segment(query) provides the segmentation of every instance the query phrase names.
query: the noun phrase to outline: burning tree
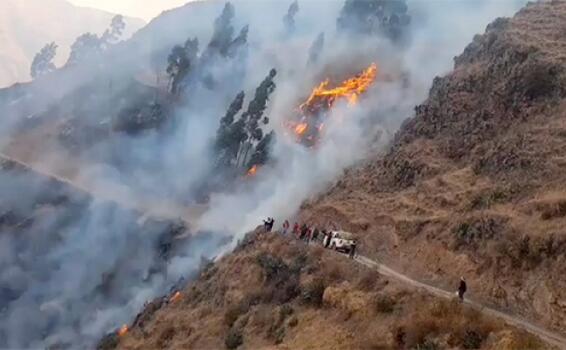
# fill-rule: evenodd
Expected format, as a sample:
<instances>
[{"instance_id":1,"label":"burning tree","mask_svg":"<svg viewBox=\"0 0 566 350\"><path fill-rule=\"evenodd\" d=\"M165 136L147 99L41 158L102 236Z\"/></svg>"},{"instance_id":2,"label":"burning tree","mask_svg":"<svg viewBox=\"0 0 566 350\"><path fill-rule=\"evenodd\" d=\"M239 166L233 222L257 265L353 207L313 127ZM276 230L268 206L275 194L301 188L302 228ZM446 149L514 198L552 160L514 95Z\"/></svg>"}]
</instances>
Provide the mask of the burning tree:
<instances>
[{"instance_id":1,"label":"burning tree","mask_svg":"<svg viewBox=\"0 0 566 350\"><path fill-rule=\"evenodd\" d=\"M273 131L265 136L261 124L268 125L269 119L264 114L270 94L275 90L276 86L273 80L276 75L276 70L272 69L256 90L254 97L249 103L246 111L242 113L236 121L235 117L242 109L245 96L243 92L239 93L230 105L225 116L221 119L215 143L215 147L218 165L226 167L234 167L238 168L243 167L249 169L256 165L263 165L267 160L270 146L274 138Z\"/></svg>"},{"instance_id":2,"label":"burning tree","mask_svg":"<svg viewBox=\"0 0 566 350\"><path fill-rule=\"evenodd\" d=\"M299 110L301 114L300 118L298 122L289 122L288 126L293 132L299 142L309 147L316 145L320 134L324 126L324 117L337 101L342 100L346 100L350 106L357 104L360 95L366 92L376 79L378 70L375 62L358 75L344 81L336 87L331 87L329 79L324 80L314 89L306 101L299 106Z\"/></svg>"}]
</instances>

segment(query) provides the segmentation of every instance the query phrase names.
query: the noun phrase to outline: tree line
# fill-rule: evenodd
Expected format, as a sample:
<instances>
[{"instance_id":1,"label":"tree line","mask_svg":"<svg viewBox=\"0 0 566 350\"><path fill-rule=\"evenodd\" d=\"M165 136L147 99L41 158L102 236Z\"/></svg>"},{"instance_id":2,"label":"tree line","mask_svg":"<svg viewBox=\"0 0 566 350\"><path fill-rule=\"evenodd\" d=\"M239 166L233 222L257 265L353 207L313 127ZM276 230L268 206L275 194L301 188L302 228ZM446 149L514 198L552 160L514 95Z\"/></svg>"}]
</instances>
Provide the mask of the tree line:
<instances>
[{"instance_id":1,"label":"tree line","mask_svg":"<svg viewBox=\"0 0 566 350\"><path fill-rule=\"evenodd\" d=\"M119 41L126 27L123 16L117 15L112 18L108 29L100 36L92 33L85 33L79 36L71 46L71 52L65 66L71 66L76 65L83 61L87 58L97 56L108 49ZM56 56L58 46L54 41L47 44L35 55L30 68L30 76L34 79L52 72L57 69L53 61Z\"/></svg>"}]
</instances>

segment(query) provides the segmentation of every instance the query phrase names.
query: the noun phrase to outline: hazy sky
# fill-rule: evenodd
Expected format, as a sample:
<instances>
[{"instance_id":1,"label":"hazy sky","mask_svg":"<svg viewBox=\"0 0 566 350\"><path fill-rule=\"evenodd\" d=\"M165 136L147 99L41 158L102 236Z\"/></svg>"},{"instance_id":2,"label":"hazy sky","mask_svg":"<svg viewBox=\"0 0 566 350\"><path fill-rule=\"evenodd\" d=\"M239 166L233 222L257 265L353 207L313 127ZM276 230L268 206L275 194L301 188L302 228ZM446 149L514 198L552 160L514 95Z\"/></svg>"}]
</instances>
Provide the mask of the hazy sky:
<instances>
[{"instance_id":1,"label":"hazy sky","mask_svg":"<svg viewBox=\"0 0 566 350\"><path fill-rule=\"evenodd\" d=\"M67 0L75 5L86 6L128 16L138 17L148 21L158 15L165 10L182 5L192 0Z\"/></svg>"}]
</instances>

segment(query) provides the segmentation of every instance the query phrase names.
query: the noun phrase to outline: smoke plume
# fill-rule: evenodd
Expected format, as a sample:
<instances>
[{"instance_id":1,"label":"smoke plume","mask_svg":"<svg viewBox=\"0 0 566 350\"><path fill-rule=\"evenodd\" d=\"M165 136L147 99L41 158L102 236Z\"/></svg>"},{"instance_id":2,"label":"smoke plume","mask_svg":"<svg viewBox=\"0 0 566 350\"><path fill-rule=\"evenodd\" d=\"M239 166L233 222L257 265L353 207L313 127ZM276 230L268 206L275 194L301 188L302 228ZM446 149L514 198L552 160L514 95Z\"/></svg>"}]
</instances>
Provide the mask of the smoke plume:
<instances>
[{"instance_id":1,"label":"smoke plume","mask_svg":"<svg viewBox=\"0 0 566 350\"><path fill-rule=\"evenodd\" d=\"M118 44L95 61L53 72L31 84L0 91L0 104L6 116L0 129L2 156L31 164L33 170L5 161L0 172L0 348L91 347L103 335L131 321L147 300L166 293L182 278L195 274L203 257L213 258L229 250L242 236L268 216L275 218L275 227L295 214L303 201L325 189L349 167L383 150L403 120L412 116L414 106L424 100L434 77L450 71L453 57L495 17L511 15L523 2L510 1L407 2L410 20L394 38L379 31L346 33L336 28L345 1L300 1L300 11L289 9L290 3L275 1L232 1L233 8L216 1L190 4L157 18L128 42ZM269 96L263 133L275 132L268 162L251 178L241 173L220 189L210 185L217 165L213 145L221 119L241 90L249 99L270 70L276 68L275 91ZM325 78L337 83L358 73L373 62L379 67L376 81L354 106L339 100L328 113L322 137L314 149L297 143L285 122L297 116L298 107ZM166 60L174 46L197 37L201 52L192 44L190 69L171 95ZM324 49L318 44L314 60L311 47L318 34L324 33ZM287 12L294 29L290 32L280 21Z\"/></svg>"}]
</instances>

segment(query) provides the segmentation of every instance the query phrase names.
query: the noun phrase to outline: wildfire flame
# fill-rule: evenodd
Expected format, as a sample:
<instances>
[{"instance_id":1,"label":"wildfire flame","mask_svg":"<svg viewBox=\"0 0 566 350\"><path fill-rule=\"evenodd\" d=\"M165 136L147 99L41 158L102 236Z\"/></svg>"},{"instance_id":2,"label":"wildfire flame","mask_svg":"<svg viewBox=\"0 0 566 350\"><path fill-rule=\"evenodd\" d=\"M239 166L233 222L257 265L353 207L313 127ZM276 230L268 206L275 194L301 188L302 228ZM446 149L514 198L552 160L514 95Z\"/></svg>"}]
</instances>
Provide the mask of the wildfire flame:
<instances>
[{"instance_id":1,"label":"wildfire flame","mask_svg":"<svg viewBox=\"0 0 566 350\"><path fill-rule=\"evenodd\" d=\"M357 104L359 95L363 94L373 83L377 76L378 69L376 64L374 62L360 74L343 82L338 86L334 88L329 88L330 83L329 79L327 79L314 89L309 97L299 108L305 113L318 113L321 106L330 109L338 99L343 98L347 100L349 105L353 105Z\"/></svg>"},{"instance_id":2,"label":"wildfire flame","mask_svg":"<svg viewBox=\"0 0 566 350\"><path fill-rule=\"evenodd\" d=\"M257 172L258 168L257 165L252 166L249 170L248 169L247 176L255 176Z\"/></svg>"},{"instance_id":3,"label":"wildfire flame","mask_svg":"<svg viewBox=\"0 0 566 350\"><path fill-rule=\"evenodd\" d=\"M308 124L306 123L298 123L295 128L295 132L297 135L301 135L305 133L308 128Z\"/></svg>"},{"instance_id":4,"label":"wildfire flame","mask_svg":"<svg viewBox=\"0 0 566 350\"><path fill-rule=\"evenodd\" d=\"M318 140L325 124L320 119L323 112L330 110L338 100L342 99L347 101L348 105L352 106L357 104L360 95L366 92L376 79L378 71L377 64L373 63L359 74L344 81L336 87L330 87L330 80L326 79L314 88L307 100L298 107L301 113L301 119L297 122L287 122L288 126L296 136L298 141L308 146L314 146Z\"/></svg>"},{"instance_id":5,"label":"wildfire flame","mask_svg":"<svg viewBox=\"0 0 566 350\"><path fill-rule=\"evenodd\" d=\"M180 299L181 298L181 294L178 290L170 299L171 304L172 303Z\"/></svg>"},{"instance_id":6,"label":"wildfire flame","mask_svg":"<svg viewBox=\"0 0 566 350\"><path fill-rule=\"evenodd\" d=\"M118 336L123 336L127 333L129 329L127 325L125 323L118 331Z\"/></svg>"}]
</instances>

